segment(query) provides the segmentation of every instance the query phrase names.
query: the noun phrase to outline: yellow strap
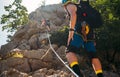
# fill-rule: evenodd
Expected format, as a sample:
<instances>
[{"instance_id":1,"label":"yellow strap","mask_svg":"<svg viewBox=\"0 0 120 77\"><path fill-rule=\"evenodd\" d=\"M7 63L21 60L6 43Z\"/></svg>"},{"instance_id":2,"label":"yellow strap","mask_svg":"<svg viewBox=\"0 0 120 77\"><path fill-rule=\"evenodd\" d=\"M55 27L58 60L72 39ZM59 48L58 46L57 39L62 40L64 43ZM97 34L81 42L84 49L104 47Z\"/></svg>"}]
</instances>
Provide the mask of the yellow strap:
<instances>
[{"instance_id":1,"label":"yellow strap","mask_svg":"<svg viewBox=\"0 0 120 77\"><path fill-rule=\"evenodd\" d=\"M15 53L12 57L14 57L23 58L23 54L19 53Z\"/></svg>"},{"instance_id":2,"label":"yellow strap","mask_svg":"<svg viewBox=\"0 0 120 77\"><path fill-rule=\"evenodd\" d=\"M70 67L72 67L77 64L79 63L77 62L72 62L70 65Z\"/></svg>"},{"instance_id":3,"label":"yellow strap","mask_svg":"<svg viewBox=\"0 0 120 77\"><path fill-rule=\"evenodd\" d=\"M97 74L102 73L102 70L98 70L94 72Z\"/></svg>"},{"instance_id":4,"label":"yellow strap","mask_svg":"<svg viewBox=\"0 0 120 77\"><path fill-rule=\"evenodd\" d=\"M88 34L90 30L89 31L89 26L87 24L85 28L86 28L86 34Z\"/></svg>"}]
</instances>

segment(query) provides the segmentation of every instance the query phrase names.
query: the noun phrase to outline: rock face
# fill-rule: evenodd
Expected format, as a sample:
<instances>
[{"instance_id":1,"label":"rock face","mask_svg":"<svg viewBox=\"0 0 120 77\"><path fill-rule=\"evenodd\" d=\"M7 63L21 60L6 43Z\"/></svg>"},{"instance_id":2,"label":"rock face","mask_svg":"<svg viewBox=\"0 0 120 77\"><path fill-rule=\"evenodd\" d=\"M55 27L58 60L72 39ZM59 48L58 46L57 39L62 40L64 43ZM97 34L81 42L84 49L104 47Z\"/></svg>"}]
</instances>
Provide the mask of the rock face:
<instances>
[{"instance_id":1,"label":"rock face","mask_svg":"<svg viewBox=\"0 0 120 77\"><path fill-rule=\"evenodd\" d=\"M37 28L31 27L29 27L30 23L28 25L24 26L17 31L12 38L12 40L7 44L2 46L0 51L2 54L6 53L11 50L16 48L23 49L28 49L26 50L34 49L38 49L40 47L40 43L38 42L41 42L43 39L42 40L40 36L42 36L42 34L38 32L41 31L42 33L43 29L39 29L36 27ZM34 22L33 26L37 26L38 25Z\"/></svg>"},{"instance_id":2,"label":"rock face","mask_svg":"<svg viewBox=\"0 0 120 77\"><path fill-rule=\"evenodd\" d=\"M34 71L38 69L47 67L50 68L54 67L53 64L54 64L54 60L57 60L55 59L53 60L54 57L52 52L51 49L40 49L36 50L28 50L30 51L26 50L21 50L17 51L19 50L13 51L10 52L14 53L12 52L17 53L18 53L18 52L22 54L23 56L22 58L11 56L9 56L4 59L0 61L0 71L4 71L10 69L10 68L14 68L23 72L29 72ZM52 46L55 48L57 48L57 46L55 45Z\"/></svg>"},{"instance_id":3,"label":"rock face","mask_svg":"<svg viewBox=\"0 0 120 77\"><path fill-rule=\"evenodd\" d=\"M61 26L63 23L65 19L64 13L65 13L61 4L56 4L58 5L54 4L56 5L49 5L44 7L40 7L37 9L36 10L36 11L31 13L29 16L30 19L33 20L40 22L42 18L43 19L45 19L43 18L48 19L50 20L52 25Z\"/></svg>"},{"instance_id":4,"label":"rock face","mask_svg":"<svg viewBox=\"0 0 120 77\"><path fill-rule=\"evenodd\" d=\"M10 56L8 56L0 61L0 77L19 77L17 76L22 77L44 77L48 76L52 77L56 76L57 77L69 77L73 75L68 73L70 73L64 66L53 52L50 48L49 46L45 46L44 48L36 50L24 50L16 49L9 51L11 52L11 56L8 54L10 53L6 54ZM66 60L65 56L66 55L62 53L66 53L61 49L63 49L67 48L65 46L61 46L59 49L57 45L52 45L52 46L56 51L62 59ZM22 57L16 56L15 58L12 54L15 53L13 54L18 53L20 53L24 56ZM62 71L63 70L65 71Z\"/></svg>"},{"instance_id":5,"label":"rock face","mask_svg":"<svg viewBox=\"0 0 120 77\"><path fill-rule=\"evenodd\" d=\"M36 50L25 50L15 49L10 51L10 55L8 52L7 56L8 55L7 57L0 60L0 77L75 77L65 66L58 58L54 53L49 46L44 46L43 48ZM52 46L55 50L56 54L57 52L59 56L66 62L65 51L64 51L66 47L64 46L59 47L56 45L52 45ZM85 75L87 77L96 77L95 73L94 72L91 68L86 69L88 70L82 70L82 71ZM108 72L104 71L104 73L105 77L119 77L119 75L115 74L116 73ZM18 56L14 56L15 53L18 53L23 55L22 57Z\"/></svg>"},{"instance_id":6,"label":"rock face","mask_svg":"<svg viewBox=\"0 0 120 77\"><path fill-rule=\"evenodd\" d=\"M41 48L41 47L44 42L44 45L47 41L46 42L47 37L46 30L47 28L45 26L41 26L41 20L44 19L50 20L50 25L51 31L49 32L53 32L59 29L63 23L63 21L65 21L64 15L64 11L61 4L57 4L59 5L49 5L44 7L40 7L30 14L29 15L29 19L30 19L29 23L19 28L17 32L15 33L11 39L11 41L5 45L2 46L0 52L2 54L4 54L8 52L13 49L18 48L23 50L28 49L26 50L37 49Z\"/></svg>"},{"instance_id":7,"label":"rock face","mask_svg":"<svg viewBox=\"0 0 120 77\"><path fill-rule=\"evenodd\" d=\"M58 70L54 71L56 70L44 68L42 69L40 69L30 74L24 73L19 71L15 69L9 69L8 71L4 71L0 76L1 77L73 77L73 75L71 73L65 72Z\"/></svg>"}]
</instances>

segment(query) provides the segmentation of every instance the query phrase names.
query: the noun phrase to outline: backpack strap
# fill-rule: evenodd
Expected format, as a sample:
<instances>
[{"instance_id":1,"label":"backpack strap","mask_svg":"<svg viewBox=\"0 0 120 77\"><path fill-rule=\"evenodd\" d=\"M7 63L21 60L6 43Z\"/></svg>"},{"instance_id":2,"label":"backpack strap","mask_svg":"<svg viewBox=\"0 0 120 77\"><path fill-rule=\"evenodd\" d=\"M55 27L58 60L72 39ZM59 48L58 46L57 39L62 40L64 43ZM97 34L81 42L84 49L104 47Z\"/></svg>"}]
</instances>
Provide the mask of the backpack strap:
<instances>
[{"instance_id":1,"label":"backpack strap","mask_svg":"<svg viewBox=\"0 0 120 77\"><path fill-rule=\"evenodd\" d=\"M65 6L65 13L66 11L65 17L69 19L70 21L70 13L69 13L67 8Z\"/></svg>"},{"instance_id":2,"label":"backpack strap","mask_svg":"<svg viewBox=\"0 0 120 77\"><path fill-rule=\"evenodd\" d=\"M65 8L66 12L68 17L69 17L69 21L70 19L70 14L66 6ZM75 5L76 6L78 4L70 3L71 4Z\"/></svg>"}]
</instances>

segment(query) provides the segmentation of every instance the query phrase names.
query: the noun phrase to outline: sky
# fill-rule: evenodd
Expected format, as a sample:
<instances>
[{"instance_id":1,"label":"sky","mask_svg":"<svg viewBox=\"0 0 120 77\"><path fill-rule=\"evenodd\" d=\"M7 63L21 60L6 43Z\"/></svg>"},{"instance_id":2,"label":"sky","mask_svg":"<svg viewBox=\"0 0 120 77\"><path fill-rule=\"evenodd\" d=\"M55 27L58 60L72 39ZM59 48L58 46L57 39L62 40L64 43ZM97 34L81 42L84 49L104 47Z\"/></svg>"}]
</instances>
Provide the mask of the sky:
<instances>
[{"instance_id":1,"label":"sky","mask_svg":"<svg viewBox=\"0 0 120 77\"><path fill-rule=\"evenodd\" d=\"M27 8L29 14L30 13L33 11L35 11L39 6L40 8L40 5L43 0L21 0L23 1L22 4L23 5ZM7 43L6 41L7 39L7 35L12 33L7 33L6 31L2 31L2 26L4 25L0 24L0 48L2 44L3 45ZM6 13L4 9L4 6L11 4L14 0L0 0L0 17L3 16L1 15ZM46 1L46 5L55 4L57 4L61 2L61 0L44 0Z\"/></svg>"}]
</instances>

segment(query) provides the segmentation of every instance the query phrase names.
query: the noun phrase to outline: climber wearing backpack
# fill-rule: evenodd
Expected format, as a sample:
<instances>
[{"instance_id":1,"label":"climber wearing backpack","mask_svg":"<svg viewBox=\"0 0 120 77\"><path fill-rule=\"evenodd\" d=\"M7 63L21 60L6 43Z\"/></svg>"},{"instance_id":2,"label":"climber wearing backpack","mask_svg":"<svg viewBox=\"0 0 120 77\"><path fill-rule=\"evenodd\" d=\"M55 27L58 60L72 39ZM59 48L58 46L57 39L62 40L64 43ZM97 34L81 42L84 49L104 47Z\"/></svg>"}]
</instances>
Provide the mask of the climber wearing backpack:
<instances>
[{"instance_id":1,"label":"climber wearing backpack","mask_svg":"<svg viewBox=\"0 0 120 77\"><path fill-rule=\"evenodd\" d=\"M78 60L76 54L78 54L80 50L81 47L84 47L88 53L89 58L92 64L93 68L95 72L98 77L104 77L103 74L102 67L100 61L97 56L96 51L95 45L94 42L94 38L93 27L94 29L97 25L98 26L102 25L100 14L94 9L89 5L89 0L88 1L72 0L62 0L62 3L66 12L69 17L70 22L69 27L70 25L68 39L67 43L66 56L66 57L68 61L70 66L73 70L75 73L79 75L79 77L84 77L80 70Z\"/></svg>"}]
</instances>

